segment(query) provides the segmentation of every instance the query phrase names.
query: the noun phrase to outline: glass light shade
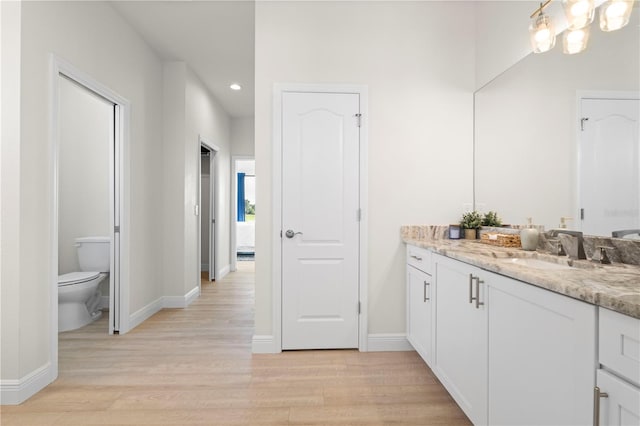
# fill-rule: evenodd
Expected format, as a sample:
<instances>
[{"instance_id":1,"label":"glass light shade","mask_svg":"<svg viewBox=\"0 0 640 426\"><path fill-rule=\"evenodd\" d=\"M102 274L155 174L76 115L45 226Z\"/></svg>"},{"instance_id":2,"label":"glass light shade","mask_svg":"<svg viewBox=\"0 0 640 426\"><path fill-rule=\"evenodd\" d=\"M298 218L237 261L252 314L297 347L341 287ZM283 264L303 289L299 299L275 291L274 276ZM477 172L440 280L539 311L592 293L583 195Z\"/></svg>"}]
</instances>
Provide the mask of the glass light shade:
<instances>
[{"instance_id":1,"label":"glass light shade","mask_svg":"<svg viewBox=\"0 0 640 426\"><path fill-rule=\"evenodd\" d=\"M568 30L564 32L563 37L563 52L566 54L575 54L581 52L586 49L589 37L590 29L589 27L579 29L575 30Z\"/></svg>"},{"instance_id":2,"label":"glass light shade","mask_svg":"<svg viewBox=\"0 0 640 426\"><path fill-rule=\"evenodd\" d=\"M602 31L608 31L606 32L617 30L628 24L632 10L633 4L633 0L609 0L600 7L600 27Z\"/></svg>"},{"instance_id":3,"label":"glass light shade","mask_svg":"<svg viewBox=\"0 0 640 426\"><path fill-rule=\"evenodd\" d=\"M530 37L533 50L536 53L542 53L550 50L555 46L556 36L555 29L548 15L541 14L534 18L533 18L529 27Z\"/></svg>"},{"instance_id":4,"label":"glass light shade","mask_svg":"<svg viewBox=\"0 0 640 426\"><path fill-rule=\"evenodd\" d=\"M562 0L562 3L566 17L569 29L573 30L586 27L592 23L594 18L595 10L594 0Z\"/></svg>"}]
</instances>

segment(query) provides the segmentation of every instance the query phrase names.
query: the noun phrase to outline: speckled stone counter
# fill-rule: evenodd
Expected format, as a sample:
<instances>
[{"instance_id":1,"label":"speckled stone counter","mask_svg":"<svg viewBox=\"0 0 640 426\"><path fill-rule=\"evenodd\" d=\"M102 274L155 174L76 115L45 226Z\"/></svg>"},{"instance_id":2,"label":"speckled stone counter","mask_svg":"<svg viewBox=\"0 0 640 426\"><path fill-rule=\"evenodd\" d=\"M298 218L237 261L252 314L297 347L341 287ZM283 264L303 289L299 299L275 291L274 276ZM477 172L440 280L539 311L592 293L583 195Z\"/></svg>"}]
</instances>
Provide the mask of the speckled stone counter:
<instances>
[{"instance_id":1,"label":"speckled stone counter","mask_svg":"<svg viewBox=\"0 0 640 426\"><path fill-rule=\"evenodd\" d=\"M402 238L405 243L431 250L436 253L506 276L580 300L606 308L640 319L640 266L617 263L610 265L603 265L586 260L571 260L564 256L556 256L539 252L529 252L519 249L497 247L470 240L452 240L437 237L443 234L438 226L431 230L425 230L421 236L404 228L402 232ZM571 267L564 269L539 269L508 262L513 258L532 258ZM437 236L434 238L424 238L428 236ZM412 227L414 232L416 227Z\"/></svg>"}]
</instances>

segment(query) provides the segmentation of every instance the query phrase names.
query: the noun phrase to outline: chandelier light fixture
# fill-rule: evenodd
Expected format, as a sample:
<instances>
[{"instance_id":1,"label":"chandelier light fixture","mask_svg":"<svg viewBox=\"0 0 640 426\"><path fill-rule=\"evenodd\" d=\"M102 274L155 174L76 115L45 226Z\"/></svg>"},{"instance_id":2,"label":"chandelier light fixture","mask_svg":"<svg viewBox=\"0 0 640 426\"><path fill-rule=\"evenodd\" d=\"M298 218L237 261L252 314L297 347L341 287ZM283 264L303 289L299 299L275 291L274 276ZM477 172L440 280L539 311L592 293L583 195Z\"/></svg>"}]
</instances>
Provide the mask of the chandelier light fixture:
<instances>
[{"instance_id":1,"label":"chandelier light fixture","mask_svg":"<svg viewBox=\"0 0 640 426\"><path fill-rule=\"evenodd\" d=\"M595 5L594 0L561 0L562 5L567 22L567 28L563 34L563 53L568 54L575 54L585 50L589 39L590 27L595 15ZM531 16L532 20L529 27L531 43L534 53L541 53L551 50L555 45L556 34L553 23L550 17L544 13L544 9L550 4L552 0L547 0L536 9ZM599 17L601 30L607 32L618 30L628 24L633 6L634 0L607 0L600 6Z\"/></svg>"},{"instance_id":2,"label":"chandelier light fixture","mask_svg":"<svg viewBox=\"0 0 640 426\"><path fill-rule=\"evenodd\" d=\"M555 46L556 34L554 26L549 16L544 14L543 10L552 0L548 0L538 8L530 17L532 20L529 27L530 37L532 48L535 53L543 53L550 50Z\"/></svg>"}]
</instances>

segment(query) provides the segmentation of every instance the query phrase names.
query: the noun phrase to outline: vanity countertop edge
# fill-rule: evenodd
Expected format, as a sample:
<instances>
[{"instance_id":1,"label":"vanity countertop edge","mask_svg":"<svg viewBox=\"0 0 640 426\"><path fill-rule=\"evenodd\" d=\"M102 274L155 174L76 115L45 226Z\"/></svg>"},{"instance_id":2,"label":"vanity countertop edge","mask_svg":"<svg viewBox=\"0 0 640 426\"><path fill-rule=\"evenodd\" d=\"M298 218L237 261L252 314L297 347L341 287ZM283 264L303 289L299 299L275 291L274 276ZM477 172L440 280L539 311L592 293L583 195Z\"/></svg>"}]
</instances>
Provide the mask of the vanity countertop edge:
<instances>
[{"instance_id":1,"label":"vanity countertop edge","mask_svg":"<svg viewBox=\"0 0 640 426\"><path fill-rule=\"evenodd\" d=\"M564 270L542 270L500 261L511 256L517 257L524 250L489 245L473 240L425 239L415 239L403 236L403 240L406 244L430 250L435 253L473 265L485 270L502 275L576 299L640 319L640 266L623 264L603 265L580 263L589 261L578 261L578 266ZM531 256L536 256L535 252L527 252Z\"/></svg>"}]
</instances>

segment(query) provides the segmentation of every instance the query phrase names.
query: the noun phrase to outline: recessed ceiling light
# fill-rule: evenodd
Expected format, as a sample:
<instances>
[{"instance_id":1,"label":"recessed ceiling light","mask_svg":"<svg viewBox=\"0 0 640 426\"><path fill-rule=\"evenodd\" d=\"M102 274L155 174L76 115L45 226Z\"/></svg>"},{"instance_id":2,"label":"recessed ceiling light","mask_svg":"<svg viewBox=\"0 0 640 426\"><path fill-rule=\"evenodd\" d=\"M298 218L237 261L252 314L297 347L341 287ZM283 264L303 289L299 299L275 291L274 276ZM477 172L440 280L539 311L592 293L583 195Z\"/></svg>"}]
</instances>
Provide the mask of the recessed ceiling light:
<instances>
[{"instance_id":1,"label":"recessed ceiling light","mask_svg":"<svg viewBox=\"0 0 640 426\"><path fill-rule=\"evenodd\" d=\"M239 89L240 91L242 87L238 84L236 83L234 83L230 85L230 89L238 91Z\"/></svg>"}]
</instances>

